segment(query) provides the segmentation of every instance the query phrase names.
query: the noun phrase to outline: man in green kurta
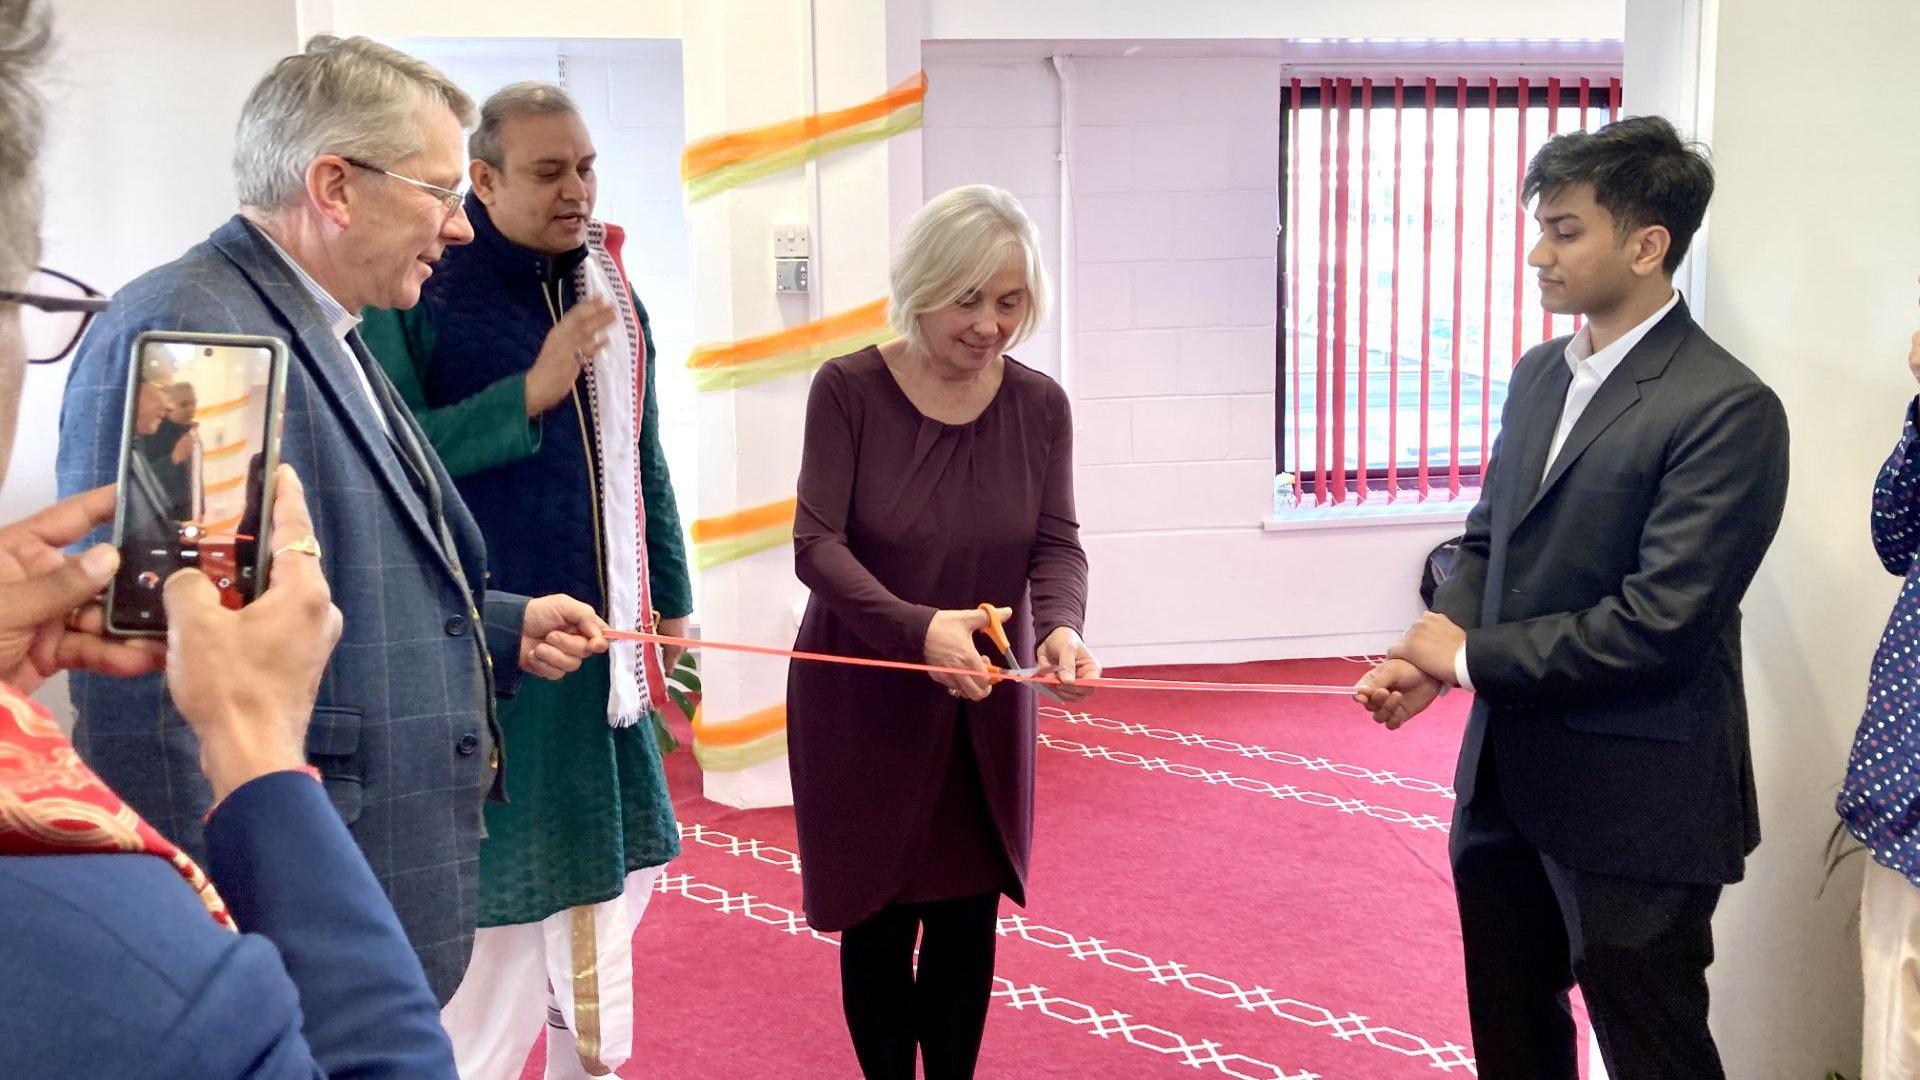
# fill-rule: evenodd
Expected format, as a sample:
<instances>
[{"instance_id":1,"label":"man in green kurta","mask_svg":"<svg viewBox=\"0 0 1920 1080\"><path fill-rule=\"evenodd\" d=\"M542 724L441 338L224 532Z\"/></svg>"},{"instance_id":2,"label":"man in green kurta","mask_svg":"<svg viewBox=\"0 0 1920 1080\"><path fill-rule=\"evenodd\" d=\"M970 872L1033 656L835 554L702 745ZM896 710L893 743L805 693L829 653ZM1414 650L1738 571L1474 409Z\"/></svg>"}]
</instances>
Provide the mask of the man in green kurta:
<instances>
[{"instance_id":1,"label":"man in green kurta","mask_svg":"<svg viewBox=\"0 0 1920 1080\"><path fill-rule=\"evenodd\" d=\"M590 602L616 629L657 624L662 633L684 637L692 600L684 543L659 433L650 323L621 266L621 231L592 219L597 183L592 138L565 92L544 84L514 84L488 100L470 146L472 245L447 251L411 312L366 312L363 337L422 424L485 534L492 587L570 593ZM463 1080L516 1079L546 1018L549 1078L605 1075L632 1053L632 934L661 869L680 848L650 715L677 655L627 643L558 682L528 682L500 713L508 753L507 804L488 804L480 858L479 933L466 979L443 1014Z\"/></svg>"}]
</instances>

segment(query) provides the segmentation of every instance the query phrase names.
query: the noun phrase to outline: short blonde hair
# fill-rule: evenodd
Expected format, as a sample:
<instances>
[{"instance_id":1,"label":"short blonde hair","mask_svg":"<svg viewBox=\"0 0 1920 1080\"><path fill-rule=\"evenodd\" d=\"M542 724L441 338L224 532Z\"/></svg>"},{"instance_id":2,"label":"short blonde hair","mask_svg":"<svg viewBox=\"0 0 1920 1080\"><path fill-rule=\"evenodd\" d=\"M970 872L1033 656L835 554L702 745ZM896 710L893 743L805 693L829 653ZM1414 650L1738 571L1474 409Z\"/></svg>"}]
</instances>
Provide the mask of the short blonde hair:
<instances>
[{"instance_id":1,"label":"short blonde hair","mask_svg":"<svg viewBox=\"0 0 1920 1080\"><path fill-rule=\"evenodd\" d=\"M996 271L1010 247L1021 252L1029 301L1026 314L1010 339L1009 347L1026 339L1045 318L1050 304L1050 284L1042 257L1038 230L1017 200L1002 188L978 184L953 188L931 199L909 222L891 261L889 318L892 328L917 348L926 347L919 334L920 317L956 303L985 284Z\"/></svg>"},{"instance_id":2,"label":"short blonde hair","mask_svg":"<svg viewBox=\"0 0 1920 1080\"><path fill-rule=\"evenodd\" d=\"M477 116L471 98L436 68L402 52L362 37L341 39L323 34L310 40L302 53L284 58L255 86L243 108L236 135L234 171L241 204L271 212L292 204L304 187L307 166L320 154L334 153L384 168L422 149L425 137L418 118L421 105L437 102L450 110L464 130L473 127Z\"/></svg>"}]
</instances>

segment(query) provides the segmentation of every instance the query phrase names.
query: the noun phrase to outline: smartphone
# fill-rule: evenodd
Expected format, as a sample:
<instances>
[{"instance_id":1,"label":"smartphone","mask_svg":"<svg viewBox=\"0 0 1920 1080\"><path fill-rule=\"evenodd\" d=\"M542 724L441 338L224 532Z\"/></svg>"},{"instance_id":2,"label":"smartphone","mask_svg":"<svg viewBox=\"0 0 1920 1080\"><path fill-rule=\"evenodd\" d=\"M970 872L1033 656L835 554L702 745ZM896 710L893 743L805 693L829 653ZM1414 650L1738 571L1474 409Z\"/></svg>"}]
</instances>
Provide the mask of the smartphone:
<instances>
[{"instance_id":1,"label":"smartphone","mask_svg":"<svg viewBox=\"0 0 1920 1080\"><path fill-rule=\"evenodd\" d=\"M257 597L266 584L270 552L263 533L271 520L272 478L278 463L288 354L284 341L268 337L151 331L139 335L132 345L120 455L113 542L121 554L120 568L109 586L105 606L108 631L122 636L159 636L167 630L161 590L169 576L183 568L203 570L218 588L223 605L236 610Z\"/></svg>"}]
</instances>

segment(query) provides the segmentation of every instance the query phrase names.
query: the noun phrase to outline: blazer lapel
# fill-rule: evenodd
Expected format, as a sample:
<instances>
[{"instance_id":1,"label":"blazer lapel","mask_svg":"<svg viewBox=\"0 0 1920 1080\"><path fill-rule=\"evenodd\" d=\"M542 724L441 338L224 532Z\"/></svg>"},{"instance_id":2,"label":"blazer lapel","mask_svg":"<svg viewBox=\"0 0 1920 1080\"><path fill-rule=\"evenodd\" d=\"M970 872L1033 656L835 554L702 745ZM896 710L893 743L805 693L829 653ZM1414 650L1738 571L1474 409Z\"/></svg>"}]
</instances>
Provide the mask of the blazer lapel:
<instances>
[{"instance_id":1,"label":"blazer lapel","mask_svg":"<svg viewBox=\"0 0 1920 1080\"><path fill-rule=\"evenodd\" d=\"M1592 443L1641 398L1640 384L1660 377L1694 323L1683 299L1637 343L1597 391L1573 427L1539 487L1521 515L1522 520L1534 510ZM1569 377L1562 379L1562 401ZM1558 409L1552 409L1557 424Z\"/></svg>"},{"instance_id":2,"label":"blazer lapel","mask_svg":"<svg viewBox=\"0 0 1920 1080\"><path fill-rule=\"evenodd\" d=\"M1517 521L1524 509L1530 506L1539 487L1553 433L1557 425L1571 377L1561 352L1555 349L1532 362L1547 365L1534 392L1535 400L1527 415L1526 423L1518 430L1511 462L1515 470L1512 482L1508 489L1513 520Z\"/></svg>"},{"instance_id":3,"label":"blazer lapel","mask_svg":"<svg viewBox=\"0 0 1920 1080\"><path fill-rule=\"evenodd\" d=\"M448 570L454 572L448 553L429 517L423 494L408 475L386 435L373 402L350 366L350 360L311 295L286 263L250 223L237 216L213 235L211 242L243 272L296 335L300 346L291 350L294 361L303 364L313 383L347 421L341 425L389 490L397 507ZM384 375L377 367L367 373L370 380Z\"/></svg>"},{"instance_id":4,"label":"blazer lapel","mask_svg":"<svg viewBox=\"0 0 1920 1080\"><path fill-rule=\"evenodd\" d=\"M1542 501L1573 463L1602 432L1639 400L1640 394L1630 366L1622 363L1598 389L1576 422L1522 514L1522 520ZM1555 424L1557 428L1558 413L1556 409Z\"/></svg>"}]
</instances>

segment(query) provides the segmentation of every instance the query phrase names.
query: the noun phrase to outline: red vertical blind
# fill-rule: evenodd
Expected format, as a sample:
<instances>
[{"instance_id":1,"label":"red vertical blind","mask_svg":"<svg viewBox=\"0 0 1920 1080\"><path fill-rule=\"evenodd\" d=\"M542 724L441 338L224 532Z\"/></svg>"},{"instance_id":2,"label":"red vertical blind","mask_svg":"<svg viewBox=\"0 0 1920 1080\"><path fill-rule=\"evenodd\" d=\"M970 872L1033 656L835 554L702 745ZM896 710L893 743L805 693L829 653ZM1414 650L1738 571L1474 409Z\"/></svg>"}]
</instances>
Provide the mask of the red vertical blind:
<instances>
[{"instance_id":1,"label":"red vertical blind","mask_svg":"<svg viewBox=\"0 0 1920 1080\"><path fill-rule=\"evenodd\" d=\"M1509 363L1516 362L1523 353L1526 343L1527 332L1523 325L1523 313L1526 309L1525 280L1525 240L1528 222L1522 205L1516 195L1512 217L1514 233L1512 291L1512 351ZM1529 81L1524 75L1517 79L1516 109L1518 121L1515 126L1517 137L1513 191L1519 192L1523 189L1525 171L1529 158L1526 141L1528 115Z\"/></svg>"},{"instance_id":2,"label":"red vertical blind","mask_svg":"<svg viewBox=\"0 0 1920 1080\"><path fill-rule=\"evenodd\" d=\"M1392 190L1392 282L1389 344L1388 443L1388 495L1390 500L1397 497L1399 491L1398 454L1393 451L1398 445L1399 360L1401 353L1399 288L1401 259L1402 215L1402 181L1403 123L1405 88L1404 78L1395 78Z\"/></svg>"},{"instance_id":3,"label":"red vertical blind","mask_svg":"<svg viewBox=\"0 0 1920 1080\"><path fill-rule=\"evenodd\" d=\"M1277 417L1277 456L1294 480L1293 499L1331 505L1385 498L1450 499L1469 494L1492 449L1513 364L1532 343L1579 330L1578 320L1543 312L1527 257L1534 228L1519 195L1531 154L1556 133L1596 127L1619 115L1620 80L1609 75L1574 71L1539 78L1394 77L1389 100L1383 78L1289 78L1283 88L1287 286L1282 289L1286 406Z\"/></svg>"},{"instance_id":4,"label":"red vertical blind","mask_svg":"<svg viewBox=\"0 0 1920 1080\"><path fill-rule=\"evenodd\" d=\"M1288 357L1291 392L1288 398L1292 412L1289 425L1283 421L1276 434L1281 446L1275 460L1301 462L1301 402L1300 325L1303 320L1293 318L1287 320L1292 340L1284 355ZM1301 209L1300 186L1300 168L1288 168L1289 181L1288 214L1285 236L1289 267L1287 311L1296 313L1301 311L1300 292L1300 250L1304 245L1295 241L1300 234ZM1288 104L1290 111L1287 144L1283 151L1287 163L1300 161L1300 147L1302 82L1294 77L1289 84ZM1286 453L1286 433L1290 429L1293 437L1291 458Z\"/></svg>"},{"instance_id":5,"label":"red vertical blind","mask_svg":"<svg viewBox=\"0 0 1920 1080\"><path fill-rule=\"evenodd\" d=\"M1359 272L1358 358L1357 400L1359 437L1356 441L1356 498L1364 503L1370 490L1364 480L1368 473L1367 447L1365 437L1367 430L1369 331L1369 300L1371 291L1365 284L1371 280L1369 271L1372 175L1371 139L1372 79L1366 78L1361 81L1360 113L1361 133Z\"/></svg>"},{"instance_id":6,"label":"red vertical blind","mask_svg":"<svg viewBox=\"0 0 1920 1080\"><path fill-rule=\"evenodd\" d=\"M1328 498L1327 409L1326 380L1330 342L1327 331L1329 307L1328 292L1331 198L1332 107L1332 81L1322 78L1321 83L1320 181L1318 188L1320 212L1319 279L1316 320L1321 331L1315 334L1317 363L1315 369L1315 496L1318 503Z\"/></svg>"},{"instance_id":7,"label":"red vertical blind","mask_svg":"<svg viewBox=\"0 0 1920 1080\"><path fill-rule=\"evenodd\" d=\"M1456 137L1453 229L1453 272L1451 326L1456 330L1462 326L1465 223L1465 187L1467 148L1466 137L1467 79L1457 78L1455 119ZM1457 497L1461 489L1460 431L1461 415L1462 336L1454 332L1449 339L1449 383L1448 488L1450 497Z\"/></svg>"},{"instance_id":8,"label":"red vertical blind","mask_svg":"<svg viewBox=\"0 0 1920 1080\"><path fill-rule=\"evenodd\" d=\"M1496 219L1499 213L1495 203L1497 159L1497 147L1492 135L1492 118L1489 112L1484 139L1486 147L1485 193L1486 198L1484 242L1482 262L1483 269L1481 329L1482 355L1481 378L1483 387L1490 385L1493 371L1492 363L1493 285L1493 257ZM1491 394L1481 393L1480 398L1478 461L1486 461L1490 450ZM1488 101L1496 101L1498 96L1498 80L1490 77L1487 85Z\"/></svg>"},{"instance_id":9,"label":"red vertical blind","mask_svg":"<svg viewBox=\"0 0 1920 1080\"><path fill-rule=\"evenodd\" d=\"M1351 143L1351 81L1341 79L1336 90L1336 128L1338 149L1334 183L1334 272L1332 334L1332 461L1346 461L1347 342L1348 310L1350 197L1349 154ZM1330 472L1333 502L1345 502L1347 494L1348 471L1337 467Z\"/></svg>"},{"instance_id":10,"label":"red vertical blind","mask_svg":"<svg viewBox=\"0 0 1920 1080\"><path fill-rule=\"evenodd\" d=\"M1421 379L1418 416L1419 436L1417 463L1417 489L1423 499L1429 490L1430 443L1429 439L1430 399L1432 368L1432 300L1434 208L1434 150L1436 79L1429 78L1425 80L1424 196L1423 253L1421 319Z\"/></svg>"}]
</instances>

